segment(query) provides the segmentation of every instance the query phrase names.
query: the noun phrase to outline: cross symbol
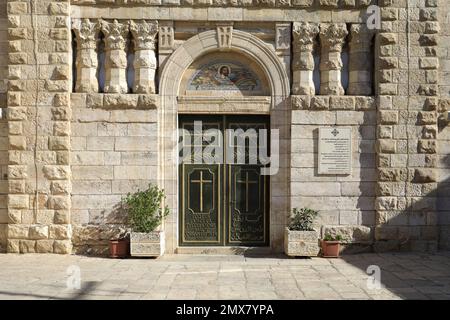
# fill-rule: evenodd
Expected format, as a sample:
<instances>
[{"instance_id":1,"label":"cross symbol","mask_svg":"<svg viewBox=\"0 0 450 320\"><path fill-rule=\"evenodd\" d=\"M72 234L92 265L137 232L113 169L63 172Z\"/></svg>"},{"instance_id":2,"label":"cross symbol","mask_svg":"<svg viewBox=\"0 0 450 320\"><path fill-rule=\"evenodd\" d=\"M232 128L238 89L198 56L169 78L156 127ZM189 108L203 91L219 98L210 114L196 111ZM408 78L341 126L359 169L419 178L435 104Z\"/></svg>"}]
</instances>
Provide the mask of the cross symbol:
<instances>
[{"instance_id":1,"label":"cross symbol","mask_svg":"<svg viewBox=\"0 0 450 320\"><path fill-rule=\"evenodd\" d=\"M289 44L290 38L290 36L289 29L285 28L286 29L280 29L279 34L278 41L278 45L281 46Z\"/></svg>"},{"instance_id":2,"label":"cross symbol","mask_svg":"<svg viewBox=\"0 0 450 320\"><path fill-rule=\"evenodd\" d=\"M199 196L200 194L200 212L204 213L203 212L203 184L206 183L211 183L214 181L210 180L204 180L203 177L203 171L200 171L200 179L198 180L191 180L191 183L199 183L200 189Z\"/></svg>"},{"instance_id":3,"label":"cross symbol","mask_svg":"<svg viewBox=\"0 0 450 320\"><path fill-rule=\"evenodd\" d=\"M334 129L331 133L335 136L337 136L339 133L340 132L336 129Z\"/></svg>"},{"instance_id":4,"label":"cross symbol","mask_svg":"<svg viewBox=\"0 0 450 320\"><path fill-rule=\"evenodd\" d=\"M249 210L249 190L250 184L257 184L258 182L259 181L255 181L249 180L249 173L247 170L245 173L245 180L239 180L236 182L243 184L245 184L246 192L246 212L250 211Z\"/></svg>"}]
</instances>

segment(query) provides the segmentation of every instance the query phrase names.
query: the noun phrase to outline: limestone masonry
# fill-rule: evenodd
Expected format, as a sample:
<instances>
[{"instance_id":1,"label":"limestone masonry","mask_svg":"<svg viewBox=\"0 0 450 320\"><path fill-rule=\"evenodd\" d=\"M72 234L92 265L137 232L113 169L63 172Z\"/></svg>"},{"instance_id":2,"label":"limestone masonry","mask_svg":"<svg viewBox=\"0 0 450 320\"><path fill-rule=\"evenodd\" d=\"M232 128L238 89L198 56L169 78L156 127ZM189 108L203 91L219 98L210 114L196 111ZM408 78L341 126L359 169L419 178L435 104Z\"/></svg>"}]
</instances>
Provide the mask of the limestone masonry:
<instances>
[{"instance_id":1,"label":"limestone masonry","mask_svg":"<svg viewBox=\"0 0 450 320\"><path fill-rule=\"evenodd\" d=\"M126 214L121 205L122 196L155 183L165 190L170 213L163 224L166 254L190 250L180 246L180 179L178 157L178 118L180 114L251 115L267 115L271 128L279 130L279 171L270 178L268 194L268 241L271 252L283 252L285 229L292 208L308 207L320 211L316 223L318 231L344 235L348 252L403 250L433 251L450 247L450 2L445 0L72 0L0 0L0 252L18 253L107 254L109 240L126 228ZM351 174L318 174L317 162L319 127L351 127L352 141ZM230 82L234 89L219 86L224 66L243 82ZM218 74L209 72L218 65Z\"/></svg>"}]
</instances>

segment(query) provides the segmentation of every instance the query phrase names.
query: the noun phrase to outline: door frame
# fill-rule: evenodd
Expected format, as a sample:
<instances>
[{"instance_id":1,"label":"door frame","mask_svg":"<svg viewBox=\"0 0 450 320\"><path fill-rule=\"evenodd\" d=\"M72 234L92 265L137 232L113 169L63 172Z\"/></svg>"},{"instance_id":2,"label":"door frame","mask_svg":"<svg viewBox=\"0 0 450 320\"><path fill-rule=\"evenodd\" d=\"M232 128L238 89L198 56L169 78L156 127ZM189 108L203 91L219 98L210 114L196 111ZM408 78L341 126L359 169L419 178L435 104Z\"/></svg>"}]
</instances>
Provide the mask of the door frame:
<instances>
[{"instance_id":1,"label":"door frame","mask_svg":"<svg viewBox=\"0 0 450 320\"><path fill-rule=\"evenodd\" d=\"M165 248L167 253L177 253L178 243L178 163L177 158L178 130L178 99L181 95L180 86L185 72L193 62L212 52L223 51L232 51L246 56L259 65L270 86L270 95L266 96L270 107L261 106L250 110L245 107L252 98L245 96L240 97L243 102L235 101L230 106L230 111L249 114L270 114L271 129L279 129L279 170L271 176L270 251L275 252L283 252L284 235L291 209L290 180L291 159L290 155L291 121L292 114L290 94L290 80L289 69L285 62L286 57L280 58L273 48L267 45L264 41L245 31L233 29L231 35L231 44L225 49L219 42L218 29L205 31L193 36L184 42L172 52L164 57L164 62L160 65L159 100L157 121L158 125L158 184L165 192L166 197L164 203L170 210L169 216L164 219L161 228L165 233ZM228 97L221 95L219 112L227 105ZM191 113L199 113L199 108L192 108ZM210 109L204 108L204 113L211 113ZM237 104L245 108L236 108ZM210 99L218 100L217 96Z\"/></svg>"}]
</instances>

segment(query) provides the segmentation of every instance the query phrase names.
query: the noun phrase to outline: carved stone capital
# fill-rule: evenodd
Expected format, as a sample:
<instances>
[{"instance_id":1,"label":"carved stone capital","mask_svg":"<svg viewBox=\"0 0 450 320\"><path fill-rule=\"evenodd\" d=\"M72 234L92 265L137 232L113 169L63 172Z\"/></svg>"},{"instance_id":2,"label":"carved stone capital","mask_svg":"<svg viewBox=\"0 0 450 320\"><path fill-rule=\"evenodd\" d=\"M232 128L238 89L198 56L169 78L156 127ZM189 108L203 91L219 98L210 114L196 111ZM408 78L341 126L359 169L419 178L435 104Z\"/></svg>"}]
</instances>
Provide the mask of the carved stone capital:
<instances>
[{"instance_id":1,"label":"carved stone capital","mask_svg":"<svg viewBox=\"0 0 450 320\"><path fill-rule=\"evenodd\" d=\"M129 24L121 23L116 20L112 22L108 22L104 20L101 20L101 29L105 37L106 50L125 50L129 28Z\"/></svg>"},{"instance_id":2,"label":"carved stone capital","mask_svg":"<svg viewBox=\"0 0 450 320\"><path fill-rule=\"evenodd\" d=\"M138 22L130 21L130 30L133 36L133 40L134 44L136 50L155 50L155 41L158 31L158 21L152 21L148 22L146 21Z\"/></svg>"},{"instance_id":3,"label":"carved stone capital","mask_svg":"<svg viewBox=\"0 0 450 320\"><path fill-rule=\"evenodd\" d=\"M345 23L340 23L336 24L320 24L320 38L322 49L329 52L341 52L343 46L345 42L345 38L348 34L347 28Z\"/></svg>"},{"instance_id":4,"label":"carved stone capital","mask_svg":"<svg viewBox=\"0 0 450 320\"><path fill-rule=\"evenodd\" d=\"M79 49L96 49L98 34L100 30L100 25L96 22L92 22L88 19L73 19L72 22L72 27L76 35L77 45Z\"/></svg>"},{"instance_id":5,"label":"carved stone capital","mask_svg":"<svg viewBox=\"0 0 450 320\"><path fill-rule=\"evenodd\" d=\"M305 51L312 52L314 47L315 39L319 31L319 27L317 24L304 22L294 22L293 29L294 48L294 52L303 52Z\"/></svg>"}]
</instances>

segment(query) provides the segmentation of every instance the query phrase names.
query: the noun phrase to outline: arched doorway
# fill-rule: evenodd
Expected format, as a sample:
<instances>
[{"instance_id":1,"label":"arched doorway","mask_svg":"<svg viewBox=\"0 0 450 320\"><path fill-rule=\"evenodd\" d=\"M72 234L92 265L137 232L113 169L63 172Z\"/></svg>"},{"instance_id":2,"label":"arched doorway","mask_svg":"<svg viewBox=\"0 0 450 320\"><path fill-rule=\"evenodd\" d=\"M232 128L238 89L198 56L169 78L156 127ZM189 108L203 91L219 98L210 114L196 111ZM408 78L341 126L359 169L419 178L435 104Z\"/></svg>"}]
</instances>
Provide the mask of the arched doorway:
<instances>
[{"instance_id":1,"label":"arched doorway","mask_svg":"<svg viewBox=\"0 0 450 320\"><path fill-rule=\"evenodd\" d=\"M166 235L166 253L175 252L180 245L179 232L180 228L179 209L180 200L179 195L180 181L178 157L178 114L205 114L216 108L215 115L266 115L270 123L270 130L278 130L279 136L278 146L280 151L277 174L271 175L268 194L270 205L268 220L270 227L267 244L275 251L281 251L286 218L289 213L289 171L290 105L287 99L289 95L289 81L285 68L272 49L259 39L245 32L233 30L228 43L223 47L216 30L204 32L189 39L169 57L162 71L160 84L161 106L159 110L159 184L166 192L166 203L171 210L171 214L165 221L164 228ZM246 67L258 77L260 84L252 87L251 81L240 87L241 90L252 88L253 94L213 94L194 92L203 90L207 91L211 88L201 86L201 81L194 84L201 90L193 90L192 84L193 74L206 64L208 57L221 57L222 66L213 66L225 77L235 68Z\"/></svg>"}]
</instances>

